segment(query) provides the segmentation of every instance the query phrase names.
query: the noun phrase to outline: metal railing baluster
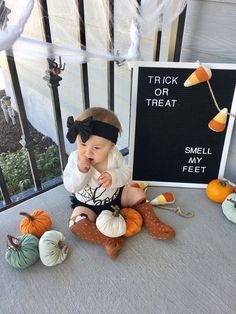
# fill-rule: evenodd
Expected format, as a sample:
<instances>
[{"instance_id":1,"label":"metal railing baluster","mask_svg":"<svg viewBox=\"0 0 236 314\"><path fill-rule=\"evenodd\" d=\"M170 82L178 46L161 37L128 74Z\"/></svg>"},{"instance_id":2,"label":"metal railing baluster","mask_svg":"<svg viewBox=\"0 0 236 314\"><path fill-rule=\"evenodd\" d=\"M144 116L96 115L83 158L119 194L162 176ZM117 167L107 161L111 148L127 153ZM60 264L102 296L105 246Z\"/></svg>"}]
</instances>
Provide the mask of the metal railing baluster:
<instances>
[{"instance_id":1,"label":"metal railing baluster","mask_svg":"<svg viewBox=\"0 0 236 314\"><path fill-rule=\"evenodd\" d=\"M4 201L5 204L3 205L8 205L12 203L9 193L4 177L1 167L0 168L0 187ZM1 212L1 208L0 210Z\"/></svg>"},{"instance_id":2,"label":"metal railing baluster","mask_svg":"<svg viewBox=\"0 0 236 314\"><path fill-rule=\"evenodd\" d=\"M81 69L81 80L82 94L83 104L83 108L86 109L90 107L89 91L88 72L88 67L87 63L84 63L80 65ZM84 5L84 0L78 0L77 4L78 8L79 16L79 39L80 37L79 43L80 47L82 50L86 50L86 37L85 24Z\"/></svg>"},{"instance_id":3,"label":"metal railing baluster","mask_svg":"<svg viewBox=\"0 0 236 314\"><path fill-rule=\"evenodd\" d=\"M108 107L110 110L114 111L114 61L108 61L107 64L107 73L108 101ZM114 54L114 0L109 0L108 3L108 14L107 18L109 22L109 30L108 47L108 51L113 54Z\"/></svg>"},{"instance_id":4,"label":"metal railing baluster","mask_svg":"<svg viewBox=\"0 0 236 314\"><path fill-rule=\"evenodd\" d=\"M182 43L184 30L185 21L187 6L186 6L182 13L179 16L172 24L171 31L170 40L168 57L168 61L172 61L177 62L180 60L180 56L182 47Z\"/></svg>"},{"instance_id":5,"label":"metal railing baluster","mask_svg":"<svg viewBox=\"0 0 236 314\"><path fill-rule=\"evenodd\" d=\"M155 37L154 49L154 53L153 60L155 61L159 61L161 48L161 47L162 31L160 30L156 32Z\"/></svg>"},{"instance_id":6,"label":"metal railing baluster","mask_svg":"<svg viewBox=\"0 0 236 314\"><path fill-rule=\"evenodd\" d=\"M64 138L63 127L61 113L59 95L58 90L58 86L60 86L59 82L61 79L60 77L56 78L57 75L51 75L50 73L50 77L48 81L51 92L51 95L54 115L57 133L58 145L59 149L59 153L61 168L62 172L65 167L67 162L67 154L66 154ZM43 29L45 37L46 42L51 43L52 43L51 33L50 28L50 24L48 14L47 0L40 0L41 8L42 19L43 25ZM53 50L51 53L52 53L53 56ZM50 66L50 61L49 64Z\"/></svg>"},{"instance_id":7,"label":"metal railing baluster","mask_svg":"<svg viewBox=\"0 0 236 314\"><path fill-rule=\"evenodd\" d=\"M21 90L18 76L15 61L12 52L8 51L7 56L6 56L9 69L16 101L17 105L17 110L19 115L19 119L25 144L23 145L26 149L28 154L30 167L33 180L35 188L35 190L41 190L42 188L39 173L37 167L34 150L33 138L30 134L28 122Z\"/></svg>"},{"instance_id":8,"label":"metal railing baluster","mask_svg":"<svg viewBox=\"0 0 236 314\"><path fill-rule=\"evenodd\" d=\"M186 6L181 14L180 13L178 27L176 37L176 42L175 46L174 59L173 61L176 62L180 60L180 57L182 46L184 31L185 20L186 16L187 6Z\"/></svg>"}]
</instances>

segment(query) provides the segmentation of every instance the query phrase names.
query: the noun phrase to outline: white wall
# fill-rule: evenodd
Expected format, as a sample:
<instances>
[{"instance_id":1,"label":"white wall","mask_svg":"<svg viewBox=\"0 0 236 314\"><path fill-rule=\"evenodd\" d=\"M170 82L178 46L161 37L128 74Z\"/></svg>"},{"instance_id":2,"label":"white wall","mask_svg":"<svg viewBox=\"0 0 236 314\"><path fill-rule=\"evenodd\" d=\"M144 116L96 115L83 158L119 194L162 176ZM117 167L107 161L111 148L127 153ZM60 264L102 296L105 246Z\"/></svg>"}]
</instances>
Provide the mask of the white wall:
<instances>
[{"instance_id":1,"label":"white wall","mask_svg":"<svg viewBox=\"0 0 236 314\"><path fill-rule=\"evenodd\" d=\"M207 63L231 63L236 64L236 0L221 0L213 1L193 0L188 3L184 36L182 51L181 56L181 61L186 62L194 62L197 60ZM229 152L225 174L225 177L236 183L236 128L235 123Z\"/></svg>"}]
</instances>

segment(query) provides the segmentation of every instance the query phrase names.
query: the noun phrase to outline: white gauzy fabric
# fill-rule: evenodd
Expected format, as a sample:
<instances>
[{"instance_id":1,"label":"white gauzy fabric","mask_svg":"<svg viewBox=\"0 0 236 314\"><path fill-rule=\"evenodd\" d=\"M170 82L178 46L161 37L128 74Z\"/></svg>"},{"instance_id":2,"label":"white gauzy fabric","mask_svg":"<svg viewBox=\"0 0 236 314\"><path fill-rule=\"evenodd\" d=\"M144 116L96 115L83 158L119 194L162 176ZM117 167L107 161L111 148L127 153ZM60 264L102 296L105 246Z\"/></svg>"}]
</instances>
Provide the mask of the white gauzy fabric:
<instances>
[{"instance_id":1,"label":"white gauzy fabric","mask_svg":"<svg viewBox=\"0 0 236 314\"><path fill-rule=\"evenodd\" d=\"M187 0L159 0L155 1L151 0L141 0L140 16L140 20L141 28L145 28L158 30L162 30L163 27L170 24L172 22L179 16L184 9L187 3Z\"/></svg>"},{"instance_id":2,"label":"white gauzy fabric","mask_svg":"<svg viewBox=\"0 0 236 314\"><path fill-rule=\"evenodd\" d=\"M39 250L40 258L42 262L45 266L54 266L61 263L66 259L68 252L68 247L64 242L65 238L63 234L60 232L55 230L52 230L45 232L42 236L39 241Z\"/></svg>"},{"instance_id":3,"label":"white gauzy fabric","mask_svg":"<svg viewBox=\"0 0 236 314\"><path fill-rule=\"evenodd\" d=\"M9 21L7 26L4 30L0 30L0 51L9 49L14 43L24 30L24 26L28 19L32 11L34 4L34 0L23 0L19 1L16 1L16 4L14 8L14 14L16 11L16 15L15 20L11 25L11 19L12 13L10 13L8 17Z\"/></svg>"},{"instance_id":4,"label":"white gauzy fabric","mask_svg":"<svg viewBox=\"0 0 236 314\"><path fill-rule=\"evenodd\" d=\"M182 12L187 4L187 0L159 0L155 1L151 0L142 0L141 5L139 10L136 10L136 14L133 18L132 22L130 26L130 42L131 42L126 59L129 60L136 60L141 57L139 49L140 45L140 40L144 37L149 33L153 33L160 30L161 31L166 26L172 23Z\"/></svg>"},{"instance_id":5,"label":"white gauzy fabric","mask_svg":"<svg viewBox=\"0 0 236 314\"><path fill-rule=\"evenodd\" d=\"M23 31L24 26L31 12L35 0L15 1L10 8L9 21L7 27L0 34L0 50L6 50L15 42L13 46L13 55L33 59L57 58L61 56L64 62L77 63L89 62L95 60L111 60L116 61L119 66L125 60L129 61L141 59L140 44L141 39L146 37L147 35L163 28L174 21L184 9L188 0L142 0L140 7L137 0L114 0L114 20L112 20L113 16L109 2L104 0L96 0L84 1L86 45L78 41L78 32L80 19L77 1L66 0L59 2L55 0L51 0L48 5L50 27L52 36L53 44L31 38L32 34L23 33L23 37L18 38ZM41 21L42 17L40 12L34 4L34 20ZM114 26L114 44L110 32L110 21ZM18 18L15 22L11 23L11 16L14 12ZM25 4L18 9L18 1ZM42 33L40 26L37 32Z\"/></svg>"}]
</instances>

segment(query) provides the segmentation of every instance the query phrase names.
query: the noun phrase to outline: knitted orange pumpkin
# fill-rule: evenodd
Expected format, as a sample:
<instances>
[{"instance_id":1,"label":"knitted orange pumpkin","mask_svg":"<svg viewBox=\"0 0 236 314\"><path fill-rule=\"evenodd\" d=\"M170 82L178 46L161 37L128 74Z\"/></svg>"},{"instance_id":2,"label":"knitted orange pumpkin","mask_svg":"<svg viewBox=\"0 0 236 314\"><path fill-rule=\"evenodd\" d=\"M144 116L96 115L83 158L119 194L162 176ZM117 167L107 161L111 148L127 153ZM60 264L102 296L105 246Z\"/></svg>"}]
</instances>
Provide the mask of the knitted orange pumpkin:
<instances>
[{"instance_id":1,"label":"knitted orange pumpkin","mask_svg":"<svg viewBox=\"0 0 236 314\"><path fill-rule=\"evenodd\" d=\"M141 215L135 210L131 208L123 208L122 210L121 208L121 213L125 220L126 224L126 232L124 235L125 237L129 237L134 235L139 232L140 232L142 226L143 220Z\"/></svg>"},{"instance_id":2,"label":"knitted orange pumpkin","mask_svg":"<svg viewBox=\"0 0 236 314\"><path fill-rule=\"evenodd\" d=\"M47 213L42 210L36 210L30 214L24 212L20 212L21 215L25 216L20 223L19 229L22 234L32 234L39 238L43 235L43 233L51 229L52 225L52 222L50 217L48 213Z\"/></svg>"}]
</instances>

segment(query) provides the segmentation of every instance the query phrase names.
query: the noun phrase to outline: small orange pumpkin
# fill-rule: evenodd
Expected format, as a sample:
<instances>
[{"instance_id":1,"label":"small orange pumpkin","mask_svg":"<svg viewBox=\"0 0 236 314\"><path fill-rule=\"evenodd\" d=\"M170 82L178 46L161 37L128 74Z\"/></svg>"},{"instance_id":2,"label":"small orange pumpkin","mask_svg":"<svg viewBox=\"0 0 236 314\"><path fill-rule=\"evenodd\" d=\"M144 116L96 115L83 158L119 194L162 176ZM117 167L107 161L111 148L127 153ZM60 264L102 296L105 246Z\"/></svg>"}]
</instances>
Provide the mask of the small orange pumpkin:
<instances>
[{"instance_id":1,"label":"small orange pumpkin","mask_svg":"<svg viewBox=\"0 0 236 314\"><path fill-rule=\"evenodd\" d=\"M39 238L43 235L43 233L51 229L52 225L52 221L50 215L44 211L42 210L35 210L35 211L30 214L29 214L25 212L20 212L20 216L21 215L25 216L20 223L19 228L21 233L24 234L32 234Z\"/></svg>"},{"instance_id":2,"label":"small orange pumpkin","mask_svg":"<svg viewBox=\"0 0 236 314\"><path fill-rule=\"evenodd\" d=\"M227 180L215 179L208 183L206 190L206 194L209 199L214 202L218 203L222 203L228 195L232 192L232 188Z\"/></svg>"},{"instance_id":3,"label":"small orange pumpkin","mask_svg":"<svg viewBox=\"0 0 236 314\"><path fill-rule=\"evenodd\" d=\"M139 232L140 232L143 222L142 216L135 210L131 208L123 208L122 210L121 208L121 213L126 223L126 232L124 235L125 237L129 237L134 235Z\"/></svg>"}]
</instances>

